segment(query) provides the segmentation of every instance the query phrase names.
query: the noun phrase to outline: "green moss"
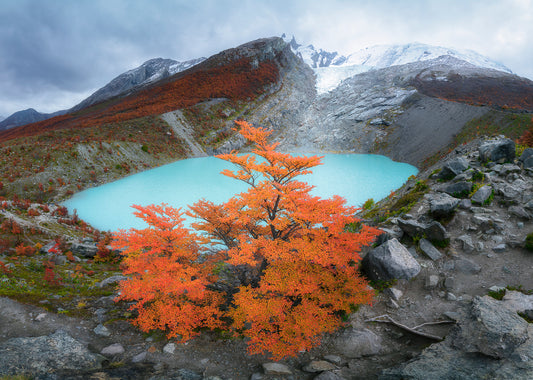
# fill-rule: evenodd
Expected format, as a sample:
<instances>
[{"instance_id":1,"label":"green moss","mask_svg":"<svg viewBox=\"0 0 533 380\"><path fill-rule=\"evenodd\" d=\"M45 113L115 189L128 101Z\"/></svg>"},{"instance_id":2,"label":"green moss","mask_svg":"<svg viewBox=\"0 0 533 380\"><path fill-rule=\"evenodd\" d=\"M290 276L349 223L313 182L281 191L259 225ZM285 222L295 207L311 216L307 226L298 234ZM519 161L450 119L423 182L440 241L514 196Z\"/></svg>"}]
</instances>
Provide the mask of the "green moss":
<instances>
[{"instance_id":1,"label":"green moss","mask_svg":"<svg viewBox=\"0 0 533 380\"><path fill-rule=\"evenodd\" d=\"M528 250L533 252L533 232L527 235L525 241L525 248Z\"/></svg>"},{"instance_id":2,"label":"green moss","mask_svg":"<svg viewBox=\"0 0 533 380\"><path fill-rule=\"evenodd\" d=\"M387 281L383 280L375 281L369 281L369 285L379 293L384 291L385 289L393 287L397 282L396 278L391 280Z\"/></svg>"},{"instance_id":3,"label":"green moss","mask_svg":"<svg viewBox=\"0 0 533 380\"><path fill-rule=\"evenodd\" d=\"M363 210L367 210L371 209L374 205L375 203L373 199L374 198L369 198L364 202L362 206Z\"/></svg>"},{"instance_id":4,"label":"green moss","mask_svg":"<svg viewBox=\"0 0 533 380\"><path fill-rule=\"evenodd\" d=\"M519 313L517 314L529 323L533 323L533 319L528 317L527 314L521 312L517 312Z\"/></svg>"},{"instance_id":5,"label":"green moss","mask_svg":"<svg viewBox=\"0 0 533 380\"><path fill-rule=\"evenodd\" d=\"M502 288L502 289L494 291L490 291L489 289L488 295L493 298L497 300L502 300L506 293L506 289L504 288Z\"/></svg>"}]
</instances>

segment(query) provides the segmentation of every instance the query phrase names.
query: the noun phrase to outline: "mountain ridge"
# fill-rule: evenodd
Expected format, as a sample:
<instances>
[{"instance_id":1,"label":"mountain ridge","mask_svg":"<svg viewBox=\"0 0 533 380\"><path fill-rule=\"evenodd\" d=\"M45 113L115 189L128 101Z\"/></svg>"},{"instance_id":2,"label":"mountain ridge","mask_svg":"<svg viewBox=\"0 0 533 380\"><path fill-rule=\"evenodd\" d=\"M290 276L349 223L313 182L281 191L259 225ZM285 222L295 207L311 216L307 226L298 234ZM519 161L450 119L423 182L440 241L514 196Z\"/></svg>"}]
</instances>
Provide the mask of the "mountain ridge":
<instances>
[{"instance_id":1,"label":"mountain ridge","mask_svg":"<svg viewBox=\"0 0 533 380\"><path fill-rule=\"evenodd\" d=\"M329 52L321 48L317 49L312 45L303 46L297 42L295 37L289 38L284 34L280 37L291 47L292 51L314 70L317 77L317 90L320 95L335 88L346 78L371 70L409 63L416 61L424 61L436 58L442 55L447 55L458 58L480 67L486 67L505 72L512 73L507 67L477 53L472 51L461 52L453 49L423 44L417 42L403 45L377 45L365 48L345 56L335 52ZM89 106L102 102L117 96L124 96L136 90L172 76L205 61L205 56L181 62L170 59L158 58L151 59L138 66L119 75L78 104L69 109L48 114L44 113L35 114L26 110L16 112L0 122L0 130L3 130L48 119L55 116L78 111Z\"/></svg>"}]
</instances>

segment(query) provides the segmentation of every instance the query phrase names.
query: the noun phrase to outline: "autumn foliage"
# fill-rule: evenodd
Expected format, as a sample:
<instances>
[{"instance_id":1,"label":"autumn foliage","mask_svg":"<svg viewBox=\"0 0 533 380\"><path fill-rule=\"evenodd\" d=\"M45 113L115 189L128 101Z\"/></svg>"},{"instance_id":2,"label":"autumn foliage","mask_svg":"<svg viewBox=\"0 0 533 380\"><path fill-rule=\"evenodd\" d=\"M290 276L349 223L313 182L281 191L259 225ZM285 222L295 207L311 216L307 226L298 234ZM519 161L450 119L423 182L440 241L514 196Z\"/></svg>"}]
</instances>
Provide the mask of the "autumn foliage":
<instances>
[{"instance_id":1,"label":"autumn foliage","mask_svg":"<svg viewBox=\"0 0 533 380\"><path fill-rule=\"evenodd\" d=\"M201 64L145 89L136 92L131 96L115 98L75 112L58 116L39 122L30 124L0 132L0 141L6 141L14 138L32 136L53 130L75 128L83 128L124 121L151 115L157 115L179 109L192 106L203 101L215 98L226 98L234 100L242 100L253 99L266 91L269 85L276 82L279 78L279 70L276 64L270 61L261 62L254 68L250 58L242 58L225 64L212 66Z\"/></svg>"},{"instance_id":2,"label":"autumn foliage","mask_svg":"<svg viewBox=\"0 0 533 380\"><path fill-rule=\"evenodd\" d=\"M522 145L529 147L533 147L533 125L529 128L529 129L525 131L523 135L519 138L517 142ZM533 117L531 121L533 123Z\"/></svg>"},{"instance_id":3,"label":"autumn foliage","mask_svg":"<svg viewBox=\"0 0 533 380\"><path fill-rule=\"evenodd\" d=\"M243 136L255 144L254 154L240 155L234 153L217 156L236 165L235 171L225 170L223 174L249 184L248 190L219 205L203 199L191 206L188 214L197 220L192 225L199 233L189 231L183 225L183 213L166 205L145 207L135 206L138 216L144 219L149 227L141 230L122 231L116 235L115 246L124 250L126 274L131 278L122 283L120 299L137 301L133 306L139 313L135 323L143 330L165 329L169 336L178 336L185 340L198 333L199 328L229 327L235 334L248 338L249 353L269 353L276 359L295 355L318 344L322 335L343 326L342 317L352 312L356 305L371 302L373 293L358 272L359 252L363 246L370 244L379 232L361 224L354 216L356 208L346 206L342 197L322 199L311 194L312 186L296 179L320 163L320 157L295 157L275 151L277 144L268 144L269 131L237 121ZM240 286L232 287L228 279L239 277Z\"/></svg>"},{"instance_id":4,"label":"autumn foliage","mask_svg":"<svg viewBox=\"0 0 533 380\"><path fill-rule=\"evenodd\" d=\"M524 110L529 111L533 111L533 82L526 79L510 76L497 78L485 77L470 77L457 74L450 74L445 81L441 80L424 80L419 77L415 78L412 83L417 90L426 95L446 100L480 106L490 106L503 109Z\"/></svg>"}]
</instances>

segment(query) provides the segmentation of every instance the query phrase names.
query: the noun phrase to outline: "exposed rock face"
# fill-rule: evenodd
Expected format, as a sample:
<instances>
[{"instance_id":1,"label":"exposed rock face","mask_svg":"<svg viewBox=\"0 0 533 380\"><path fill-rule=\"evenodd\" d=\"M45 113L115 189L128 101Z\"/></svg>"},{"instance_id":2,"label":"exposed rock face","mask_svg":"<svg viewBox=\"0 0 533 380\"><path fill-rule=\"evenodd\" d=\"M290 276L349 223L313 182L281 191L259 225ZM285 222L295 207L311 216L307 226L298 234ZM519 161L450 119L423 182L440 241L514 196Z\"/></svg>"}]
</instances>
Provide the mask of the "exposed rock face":
<instances>
[{"instance_id":1,"label":"exposed rock face","mask_svg":"<svg viewBox=\"0 0 533 380\"><path fill-rule=\"evenodd\" d=\"M468 314L460 321L458 325L442 343L434 344L427 349L417 358L396 368L385 370L379 379L445 379L450 378L473 379L487 378L514 379L531 378L533 374L533 328L502 301L498 301L487 296L475 298Z\"/></svg>"},{"instance_id":2,"label":"exposed rock face","mask_svg":"<svg viewBox=\"0 0 533 380\"><path fill-rule=\"evenodd\" d=\"M449 195L445 193L438 193L429 196L430 210L433 216L437 217L437 218L450 216L455 210L459 204L460 200Z\"/></svg>"},{"instance_id":3,"label":"exposed rock face","mask_svg":"<svg viewBox=\"0 0 533 380\"><path fill-rule=\"evenodd\" d=\"M412 237L420 237L424 236L431 241L435 241L442 242L446 241L449 237L448 233L441 223L434 221L427 223L418 222L413 220L406 220L399 218L398 223L399 227L407 234Z\"/></svg>"},{"instance_id":4,"label":"exposed rock face","mask_svg":"<svg viewBox=\"0 0 533 380\"><path fill-rule=\"evenodd\" d=\"M381 338L371 331L367 329L361 330L347 329L335 340L335 344L338 350L342 352L346 357L353 358L358 358L364 356L378 354L382 348L381 345Z\"/></svg>"},{"instance_id":5,"label":"exposed rock face","mask_svg":"<svg viewBox=\"0 0 533 380\"><path fill-rule=\"evenodd\" d=\"M439 178L444 179L450 179L460 174L467 169L469 165L467 160L463 157L458 157L445 163L440 173L439 174Z\"/></svg>"},{"instance_id":6,"label":"exposed rock face","mask_svg":"<svg viewBox=\"0 0 533 380\"><path fill-rule=\"evenodd\" d=\"M491 186L487 185L480 187L472 196L471 199L473 203L481 204L482 205L489 200L489 198L492 194L493 190Z\"/></svg>"},{"instance_id":7,"label":"exposed rock face","mask_svg":"<svg viewBox=\"0 0 533 380\"><path fill-rule=\"evenodd\" d=\"M375 281L388 281L394 279L409 279L415 277L420 271L421 267L404 246L396 239L391 239L369 252L365 257L362 262L364 270L371 279Z\"/></svg>"},{"instance_id":8,"label":"exposed rock face","mask_svg":"<svg viewBox=\"0 0 533 380\"><path fill-rule=\"evenodd\" d=\"M515 158L515 144L512 140L508 139L498 139L500 140L490 141L483 144L479 147L479 155L482 162L492 161L499 163L508 162L512 162Z\"/></svg>"},{"instance_id":9,"label":"exposed rock face","mask_svg":"<svg viewBox=\"0 0 533 380\"><path fill-rule=\"evenodd\" d=\"M24 374L30 376L42 375L58 371L69 370L77 370L81 371L93 369L101 367L102 358L94 354L90 353L86 347L62 330L59 330L52 335L32 338L14 338L0 344L0 375L19 375Z\"/></svg>"}]
</instances>

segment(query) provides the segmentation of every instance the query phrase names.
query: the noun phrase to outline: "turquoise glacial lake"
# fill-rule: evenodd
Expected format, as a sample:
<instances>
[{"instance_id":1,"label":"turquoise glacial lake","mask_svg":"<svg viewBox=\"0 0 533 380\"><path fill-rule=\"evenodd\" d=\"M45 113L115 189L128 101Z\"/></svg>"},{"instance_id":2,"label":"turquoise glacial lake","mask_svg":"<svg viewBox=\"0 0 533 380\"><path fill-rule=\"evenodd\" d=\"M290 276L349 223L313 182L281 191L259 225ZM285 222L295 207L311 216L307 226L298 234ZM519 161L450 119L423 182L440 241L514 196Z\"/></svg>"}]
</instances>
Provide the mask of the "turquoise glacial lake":
<instances>
[{"instance_id":1,"label":"turquoise glacial lake","mask_svg":"<svg viewBox=\"0 0 533 380\"><path fill-rule=\"evenodd\" d=\"M62 204L72 212L76 209L80 218L101 230L115 231L119 229L140 228L146 227L143 221L133 215L132 204L143 205L166 203L173 206L186 209L188 205L204 198L215 203L223 203L236 194L247 190L247 186L243 183L220 174L221 170L236 168L232 164L214 157L203 157L183 160L123 178L114 182L80 192ZM367 199L372 198L377 201L389 195L391 191L400 187L409 176L417 174L418 170L412 165L396 162L384 156L360 154L326 154L322 161L323 165L313 168L313 173L298 178L314 186L312 194L324 198L328 198L336 194L345 198L348 205L361 206Z\"/></svg>"}]
</instances>

